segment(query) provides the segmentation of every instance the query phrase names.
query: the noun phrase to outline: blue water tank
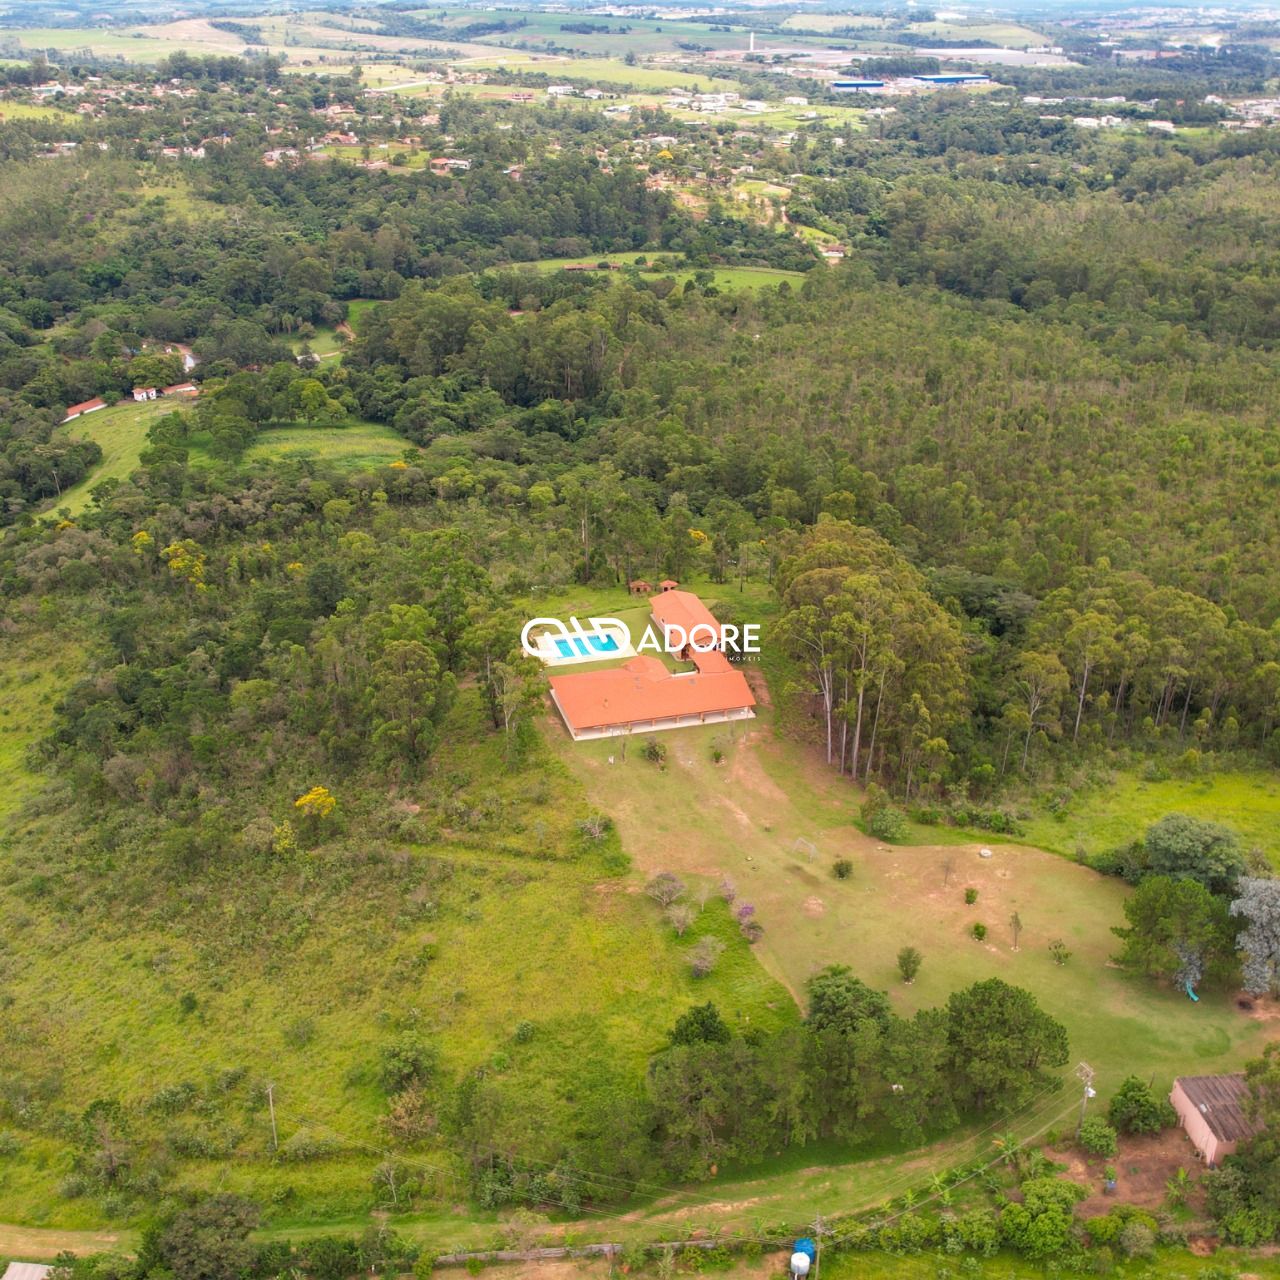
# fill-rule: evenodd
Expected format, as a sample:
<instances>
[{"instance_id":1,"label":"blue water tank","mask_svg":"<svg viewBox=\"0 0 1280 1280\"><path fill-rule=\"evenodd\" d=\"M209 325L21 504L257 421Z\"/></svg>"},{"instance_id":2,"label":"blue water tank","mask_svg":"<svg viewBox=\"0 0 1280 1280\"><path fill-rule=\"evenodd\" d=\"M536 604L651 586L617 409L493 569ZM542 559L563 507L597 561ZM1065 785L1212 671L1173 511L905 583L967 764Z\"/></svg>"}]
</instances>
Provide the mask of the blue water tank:
<instances>
[{"instance_id":1,"label":"blue water tank","mask_svg":"<svg viewBox=\"0 0 1280 1280\"><path fill-rule=\"evenodd\" d=\"M806 1254L811 1261L816 1260L817 1248L815 1242L810 1238L805 1237L797 1239L794 1246L793 1252Z\"/></svg>"}]
</instances>

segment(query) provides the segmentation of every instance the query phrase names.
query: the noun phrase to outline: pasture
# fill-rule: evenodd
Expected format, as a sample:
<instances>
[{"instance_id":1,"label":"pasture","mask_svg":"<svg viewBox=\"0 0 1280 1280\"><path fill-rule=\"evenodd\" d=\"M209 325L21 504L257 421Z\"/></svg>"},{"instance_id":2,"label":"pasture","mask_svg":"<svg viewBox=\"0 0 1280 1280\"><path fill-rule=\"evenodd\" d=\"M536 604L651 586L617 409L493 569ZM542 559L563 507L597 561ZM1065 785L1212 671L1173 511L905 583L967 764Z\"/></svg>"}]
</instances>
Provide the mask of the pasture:
<instances>
[{"instance_id":1,"label":"pasture","mask_svg":"<svg viewBox=\"0 0 1280 1280\"><path fill-rule=\"evenodd\" d=\"M316 462L351 470L366 469L384 465L401 459L407 450L413 451L412 445L388 427L375 423L352 420L344 423L311 426L295 423L266 427L243 455L243 462L250 465L264 463ZM208 451L208 441L197 434L191 441L191 465L196 466L214 465L215 460Z\"/></svg>"},{"instance_id":2,"label":"pasture","mask_svg":"<svg viewBox=\"0 0 1280 1280\"><path fill-rule=\"evenodd\" d=\"M163 398L136 404L130 399L74 420L58 429L61 434L74 438L94 440L103 450L103 460L86 478L64 492L52 505L57 511L66 508L73 517L86 509L92 502L91 490L106 479L125 479L137 466L140 452L145 447L147 433L153 422L169 413L184 410L191 402L174 398Z\"/></svg>"},{"instance_id":3,"label":"pasture","mask_svg":"<svg viewBox=\"0 0 1280 1280\"><path fill-rule=\"evenodd\" d=\"M645 65L629 66L621 58L540 56L535 59L519 53L507 55L495 50L491 55L467 59L465 68L479 70L489 67L515 67L523 64L569 82L624 85L640 90L663 90L671 88L711 91L733 87L738 83L730 71L717 76L709 72L696 73Z\"/></svg>"},{"instance_id":4,"label":"pasture","mask_svg":"<svg viewBox=\"0 0 1280 1280\"><path fill-rule=\"evenodd\" d=\"M1027 839L1045 848L1072 857L1082 850L1091 856L1138 839L1150 824L1169 813L1182 812L1197 818L1221 822L1238 832L1245 849L1258 848L1275 866L1280 866L1280 779L1271 772L1216 772L1196 777L1147 779L1133 771L1120 771L1104 785L1079 791L1051 814L1042 801L1034 805L1031 818L1024 823Z\"/></svg>"},{"instance_id":5,"label":"pasture","mask_svg":"<svg viewBox=\"0 0 1280 1280\"><path fill-rule=\"evenodd\" d=\"M635 267L647 278L674 277L680 286L694 277L695 268L679 265L655 265L650 261L643 265L637 263L638 258L656 256L635 252L604 254L598 257L541 259L531 263L515 263L502 270L556 271L586 262L594 267L599 261ZM756 289L787 283L797 287L803 280L805 273L774 268L754 267L711 268L714 286L719 290L742 289ZM610 275L617 279L622 272L591 271L583 275Z\"/></svg>"},{"instance_id":6,"label":"pasture","mask_svg":"<svg viewBox=\"0 0 1280 1280\"><path fill-rule=\"evenodd\" d=\"M711 997L738 1026L777 1027L797 1016L785 993L756 963L721 904L710 904L685 938L677 939L644 896L629 892L615 865L579 843L574 822L588 810L580 788L546 752L516 775L504 769L501 739L484 726L476 691L466 690L451 711L434 777L447 779L455 804L496 806L507 817L479 840L449 833L391 850L359 843L359 815L343 818L363 853L353 860L350 848L310 854L295 869L252 875L214 868L190 887L180 929L141 883L126 914L99 900L71 927L54 897L31 888L51 867L11 850L0 895L5 917L26 922L9 940L12 975L0 1020L10 1071L33 1079L58 1060L60 1104L77 1110L108 1091L136 1110L142 1134L159 1130L146 1103L167 1086L223 1080L200 1127L236 1147L236 1159L183 1159L176 1174L179 1186L240 1191L276 1207L270 1225L284 1234L366 1220L370 1169L380 1156L385 1099L376 1082L377 1047L400 1027L420 1025L440 1044L448 1080L482 1065L519 1095L532 1124L610 1087L617 1071L634 1079L684 1007ZM5 686L28 690L0 722L0 761L13 761L25 796L41 785L22 764L25 747L49 729L51 701L81 673L77 652L69 646L54 659L32 633L7 648ZM94 1198L58 1195L65 1154L57 1140L31 1137L0 1176L0 1221L63 1231L101 1228L101 1209ZM495 1219L467 1207L444 1150L430 1146L407 1162L427 1164L445 1205L404 1226L439 1246L490 1241ZM271 1132L258 1087L271 1076L281 1139L321 1143L326 1154L300 1162L271 1160ZM728 947L710 978L693 979L685 954L705 933L723 937ZM398 792L396 806L428 801L429 779ZM22 818L28 835L56 821L57 805ZM284 815L294 791L282 781L272 802ZM513 1039L518 1019L530 1019L531 1031ZM78 883L84 867L59 869Z\"/></svg>"}]
</instances>

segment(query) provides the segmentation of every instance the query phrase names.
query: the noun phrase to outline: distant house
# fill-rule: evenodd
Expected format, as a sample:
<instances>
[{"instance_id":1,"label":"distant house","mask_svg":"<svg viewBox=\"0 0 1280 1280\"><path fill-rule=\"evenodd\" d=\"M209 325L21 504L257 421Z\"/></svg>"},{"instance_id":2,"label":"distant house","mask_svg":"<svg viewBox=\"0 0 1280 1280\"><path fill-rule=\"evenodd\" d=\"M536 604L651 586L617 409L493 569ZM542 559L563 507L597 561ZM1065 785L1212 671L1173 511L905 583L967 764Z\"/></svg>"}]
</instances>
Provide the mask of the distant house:
<instances>
[{"instance_id":1,"label":"distant house","mask_svg":"<svg viewBox=\"0 0 1280 1280\"><path fill-rule=\"evenodd\" d=\"M184 382L161 388L159 395L164 396L198 396L200 390L194 383Z\"/></svg>"},{"instance_id":2,"label":"distant house","mask_svg":"<svg viewBox=\"0 0 1280 1280\"><path fill-rule=\"evenodd\" d=\"M679 583L674 580L668 579L660 582L659 587L661 592L667 592L679 589Z\"/></svg>"},{"instance_id":3,"label":"distant house","mask_svg":"<svg viewBox=\"0 0 1280 1280\"><path fill-rule=\"evenodd\" d=\"M46 1280L54 1268L46 1264L14 1261L9 1263L3 1274L3 1280Z\"/></svg>"},{"instance_id":4,"label":"distant house","mask_svg":"<svg viewBox=\"0 0 1280 1280\"><path fill-rule=\"evenodd\" d=\"M65 423L73 420L81 416L107 407L105 401L101 398L94 399L68 407L66 414L61 421Z\"/></svg>"},{"instance_id":5,"label":"distant house","mask_svg":"<svg viewBox=\"0 0 1280 1280\"><path fill-rule=\"evenodd\" d=\"M1256 1135L1261 1127L1248 1116L1246 1109L1249 1093L1245 1075L1237 1073L1211 1076L1178 1077L1174 1083L1169 1099L1198 1156L1210 1167L1215 1167L1227 1156L1235 1152L1240 1142Z\"/></svg>"},{"instance_id":6,"label":"distant house","mask_svg":"<svg viewBox=\"0 0 1280 1280\"><path fill-rule=\"evenodd\" d=\"M132 391L132 397L135 402L143 402L156 399L158 393L156 387L135 387Z\"/></svg>"},{"instance_id":7,"label":"distant house","mask_svg":"<svg viewBox=\"0 0 1280 1280\"><path fill-rule=\"evenodd\" d=\"M648 595L652 593L653 589L652 584L645 580L638 579L629 582L628 587L630 593L634 595Z\"/></svg>"}]
</instances>

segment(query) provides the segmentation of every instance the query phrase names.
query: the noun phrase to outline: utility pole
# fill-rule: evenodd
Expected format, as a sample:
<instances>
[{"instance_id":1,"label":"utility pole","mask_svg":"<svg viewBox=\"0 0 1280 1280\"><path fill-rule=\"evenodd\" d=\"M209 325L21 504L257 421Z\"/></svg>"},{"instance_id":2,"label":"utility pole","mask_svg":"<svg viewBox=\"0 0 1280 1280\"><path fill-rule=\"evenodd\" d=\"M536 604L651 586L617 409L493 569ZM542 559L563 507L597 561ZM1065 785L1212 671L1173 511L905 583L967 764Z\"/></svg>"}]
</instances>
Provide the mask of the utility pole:
<instances>
[{"instance_id":1,"label":"utility pole","mask_svg":"<svg viewBox=\"0 0 1280 1280\"><path fill-rule=\"evenodd\" d=\"M1092 1087L1095 1076L1094 1069L1086 1062L1081 1061L1075 1070L1075 1074L1082 1084L1082 1092L1080 1114L1075 1136L1079 1136L1084 1121L1088 1101L1096 1095L1096 1091Z\"/></svg>"},{"instance_id":2,"label":"utility pole","mask_svg":"<svg viewBox=\"0 0 1280 1280\"><path fill-rule=\"evenodd\" d=\"M813 1280L819 1280L822 1239L826 1229L823 1216L818 1213L811 1228L814 1234L815 1248L815 1257L813 1273Z\"/></svg>"},{"instance_id":3,"label":"utility pole","mask_svg":"<svg viewBox=\"0 0 1280 1280\"><path fill-rule=\"evenodd\" d=\"M274 1084L272 1083L267 1086L267 1093L269 1106L273 1140L273 1150L278 1150L278 1137L273 1096Z\"/></svg>"}]
</instances>

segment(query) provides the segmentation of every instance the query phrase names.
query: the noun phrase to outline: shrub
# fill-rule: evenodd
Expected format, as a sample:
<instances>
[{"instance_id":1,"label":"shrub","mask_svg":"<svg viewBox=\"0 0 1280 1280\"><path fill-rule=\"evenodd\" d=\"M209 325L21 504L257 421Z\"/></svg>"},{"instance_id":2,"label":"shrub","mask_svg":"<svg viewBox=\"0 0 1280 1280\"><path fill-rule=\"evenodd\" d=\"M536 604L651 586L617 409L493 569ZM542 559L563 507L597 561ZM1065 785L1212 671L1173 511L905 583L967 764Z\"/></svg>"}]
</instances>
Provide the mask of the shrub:
<instances>
[{"instance_id":1,"label":"shrub","mask_svg":"<svg viewBox=\"0 0 1280 1280\"><path fill-rule=\"evenodd\" d=\"M1117 1137L1116 1130L1099 1116L1091 1116L1084 1121L1080 1128L1079 1141L1082 1148L1090 1154L1109 1158L1115 1156L1117 1151Z\"/></svg>"},{"instance_id":2,"label":"shrub","mask_svg":"<svg viewBox=\"0 0 1280 1280\"><path fill-rule=\"evenodd\" d=\"M606 815L594 813L578 821L577 826L578 831L584 838L594 842L602 840L613 828L612 820Z\"/></svg>"},{"instance_id":3,"label":"shrub","mask_svg":"<svg viewBox=\"0 0 1280 1280\"><path fill-rule=\"evenodd\" d=\"M981 923L974 923L971 927L971 933L974 940L983 941L987 935L987 926Z\"/></svg>"},{"instance_id":4,"label":"shrub","mask_svg":"<svg viewBox=\"0 0 1280 1280\"><path fill-rule=\"evenodd\" d=\"M323 1135L315 1134L306 1129L300 1129L280 1145L276 1155L278 1160L289 1163L305 1163L330 1157L338 1152L339 1144L333 1139Z\"/></svg>"},{"instance_id":5,"label":"shrub","mask_svg":"<svg viewBox=\"0 0 1280 1280\"><path fill-rule=\"evenodd\" d=\"M436 1133L437 1121L435 1110L429 1097L420 1085L412 1084L392 1097L384 1123L390 1136L399 1143L410 1146L423 1142Z\"/></svg>"},{"instance_id":6,"label":"shrub","mask_svg":"<svg viewBox=\"0 0 1280 1280\"><path fill-rule=\"evenodd\" d=\"M890 842L904 840L908 831L907 819L901 811L888 805L877 810L868 825L870 834L878 839Z\"/></svg>"},{"instance_id":7,"label":"shrub","mask_svg":"<svg viewBox=\"0 0 1280 1280\"><path fill-rule=\"evenodd\" d=\"M685 894L685 884L671 872L660 872L647 883L645 893L665 909Z\"/></svg>"},{"instance_id":8,"label":"shrub","mask_svg":"<svg viewBox=\"0 0 1280 1280\"><path fill-rule=\"evenodd\" d=\"M1151 1227L1140 1221L1131 1221L1121 1229L1117 1238L1117 1244L1121 1252L1127 1257L1147 1257L1153 1252L1155 1243L1155 1234Z\"/></svg>"},{"instance_id":9,"label":"shrub","mask_svg":"<svg viewBox=\"0 0 1280 1280\"><path fill-rule=\"evenodd\" d=\"M964 900L967 905L975 905L978 899L978 890L973 887L967 887L964 892Z\"/></svg>"},{"instance_id":10,"label":"shrub","mask_svg":"<svg viewBox=\"0 0 1280 1280\"><path fill-rule=\"evenodd\" d=\"M845 880L851 877L853 870L853 864L851 860L842 858L835 861L832 870L834 876L839 880Z\"/></svg>"},{"instance_id":11,"label":"shrub","mask_svg":"<svg viewBox=\"0 0 1280 1280\"><path fill-rule=\"evenodd\" d=\"M679 1017L673 1027L670 1036L671 1045L688 1045L698 1043L728 1043L732 1037L730 1029L723 1019L714 1003L710 1002L692 1007Z\"/></svg>"},{"instance_id":12,"label":"shrub","mask_svg":"<svg viewBox=\"0 0 1280 1280\"><path fill-rule=\"evenodd\" d=\"M1155 1133L1176 1123L1176 1114L1168 1100L1157 1095L1138 1077L1130 1076L1123 1081L1110 1103L1108 1117L1112 1126L1121 1133L1142 1134Z\"/></svg>"},{"instance_id":13,"label":"shrub","mask_svg":"<svg viewBox=\"0 0 1280 1280\"><path fill-rule=\"evenodd\" d=\"M665 913L666 917L678 936L682 937L693 922L696 914L692 906L686 903L676 902L668 906Z\"/></svg>"},{"instance_id":14,"label":"shrub","mask_svg":"<svg viewBox=\"0 0 1280 1280\"><path fill-rule=\"evenodd\" d=\"M641 749L641 756L649 762L661 765L665 763L667 756L667 749L664 743L651 736L646 739Z\"/></svg>"},{"instance_id":15,"label":"shrub","mask_svg":"<svg viewBox=\"0 0 1280 1280\"><path fill-rule=\"evenodd\" d=\"M1065 966L1071 955L1072 954L1061 939L1053 939L1049 945L1049 951L1055 962L1059 966Z\"/></svg>"},{"instance_id":16,"label":"shrub","mask_svg":"<svg viewBox=\"0 0 1280 1280\"><path fill-rule=\"evenodd\" d=\"M717 938L710 936L703 936L690 952L690 964L694 978L701 978L707 976L713 971L718 960L725 949L725 944Z\"/></svg>"},{"instance_id":17,"label":"shrub","mask_svg":"<svg viewBox=\"0 0 1280 1280\"><path fill-rule=\"evenodd\" d=\"M897 954L897 965L904 982L908 984L913 982L920 969L923 958L918 949L912 946L904 946Z\"/></svg>"},{"instance_id":18,"label":"shrub","mask_svg":"<svg viewBox=\"0 0 1280 1280\"><path fill-rule=\"evenodd\" d=\"M438 1058L435 1050L418 1032L405 1032L395 1040L382 1047L379 1073L379 1080L386 1093L397 1093L414 1084L425 1084L434 1074L438 1064Z\"/></svg>"}]
</instances>

